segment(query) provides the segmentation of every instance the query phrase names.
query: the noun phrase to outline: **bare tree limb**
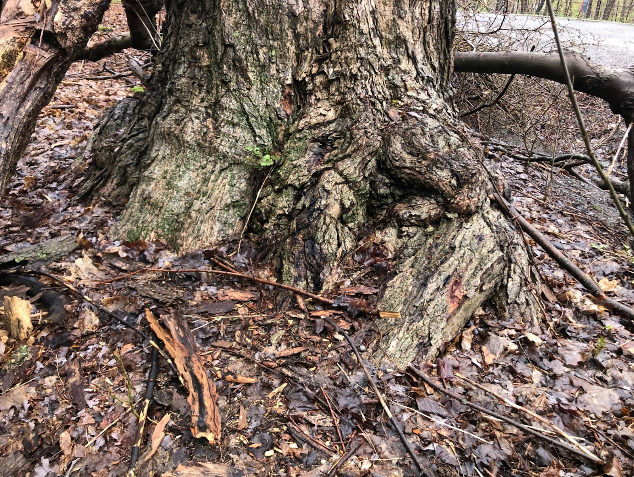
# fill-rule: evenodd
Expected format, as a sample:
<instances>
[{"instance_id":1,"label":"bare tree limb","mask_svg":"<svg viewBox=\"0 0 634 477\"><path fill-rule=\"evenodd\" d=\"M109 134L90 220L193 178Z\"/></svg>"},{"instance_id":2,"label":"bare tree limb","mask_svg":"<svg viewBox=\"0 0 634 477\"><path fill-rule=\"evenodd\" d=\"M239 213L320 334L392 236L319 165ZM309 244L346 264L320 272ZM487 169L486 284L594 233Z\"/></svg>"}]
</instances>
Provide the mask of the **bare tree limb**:
<instances>
[{"instance_id":1,"label":"bare tree limb","mask_svg":"<svg viewBox=\"0 0 634 477\"><path fill-rule=\"evenodd\" d=\"M567 52L565 57L573 83L574 89L600 98L608 102L613 112L624 117L627 123L634 121L634 74L628 70L616 70L595 64L578 54ZM555 81L562 84L566 84L566 77L558 53L512 52L454 52L454 68L456 72L490 73L499 74L519 74L537 77Z\"/></svg>"},{"instance_id":2,"label":"bare tree limb","mask_svg":"<svg viewBox=\"0 0 634 477\"><path fill-rule=\"evenodd\" d=\"M125 33L127 34L118 35L104 41L96 43L90 47L85 49L77 55L76 60L86 60L96 62L114 53L119 52L125 49L133 47L131 33Z\"/></svg>"}]
</instances>

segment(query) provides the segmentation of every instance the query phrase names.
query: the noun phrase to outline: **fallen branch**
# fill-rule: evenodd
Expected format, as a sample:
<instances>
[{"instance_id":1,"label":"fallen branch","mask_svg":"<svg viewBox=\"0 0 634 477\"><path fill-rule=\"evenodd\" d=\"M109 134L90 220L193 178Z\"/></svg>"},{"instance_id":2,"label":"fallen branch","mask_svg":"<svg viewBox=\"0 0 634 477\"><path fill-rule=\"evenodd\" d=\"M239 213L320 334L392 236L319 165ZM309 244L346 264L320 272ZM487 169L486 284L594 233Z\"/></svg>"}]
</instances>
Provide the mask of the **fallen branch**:
<instances>
[{"instance_id":1,"label":"fallen branch","mask_svg":"<svg viewBox=\"0 0 634 477\"><path fill-rule=\"evenodd\" d=\"M482 385L458 373L454 373L457 377L482 390L494 396L515 409L525 413L537 420L548 426L567 440L573 445L588 456L588 458L596 462L600 462L601 460L593 454L588 451L571 436L545 418L522 406L520 406L502 396L494 391L489 389Z\"/></svg>"},{"instance_id":2,"label":"fallen branch","mask_svg":"<svg viewBox=\"0 0 634 477\"><path fill-rule=\"evenodd\" d=\"M128 467L127 477L135 477L135 469L138 459L142 442L145 424L150 403L152 402L154 388L158 372L158 358L159 354L157 348L153 347L151 355L151 366L147 381L145 398L143 404L136 433L135 445L132 447L130 461ZM152 338L156 340L155 334Z\"/></svg>"},{"instance_id":3,"label":"fallen branch","mask_svg":"<svg viewBox=\"0 0 634 477\"><path fill-rule=\"evenodd\" d=\"M79 53L76 58L76 61L85 60L95 62L100 60L110 55L132 47L132 40L131 36L128 32L127 34L119 35L104 41L96 43L90 47L85 49Z\"/></svg>"},{"instance_id":4,"label":"fallen branch","mask_svg":"<svg viewBox=\"0 0 634 477\"><path fill-rule=\"evenodd\" d=\"M605 306L624 315L631 320L634 319L634 310L619 302L607 297L598 285L586 274L557 249L544 235L521 216L518 211L514 208L503 198L499 194L495 193L493 197L503 210L520 225L522 229L538 243L546 253L588 290L591 294Z\"/></svg>"},{"instance_id":5,"label":"fallen branch","mask_svg":"<svg viewBox=\"0 0 634 477\"><path fill-rule=\"evenodd\" d=\"M326 477L334 477L340 468L355 454L357 450L361 447L362 443L361 438L353 444L348 452L343 456L334 464L326 475Z\"/></svg>"},{"instance_id":6,"label":"fallen branch","mask_svg":"<svg viewBox=\"0 0 634 477\"><path fill-rule=\"evenodd\" d=\"M366 367L358 350L348 334L332 320L327 317L322 317L326 322L345 338L352 349L366 377L377 397L393 428L397 433L402 443L410 455L420 474L424 477L432 477L426 472L421 463L403 432L398 422L389 409L382 394L379 390L374 380Z\"/></svg>"},{"instance_id":7,"label":"fallen branch","mask_svg":"<svg viewBox=\"0 0 634 477\"><path fill-rule=\"evenodd\" d=\"M419 370L410 364L407 368L420 379L437 391L451 397L461 403L474 409L503 421L556 446L566 450L587 460L602 463L602 461L596 461L590 458L586 452L582 452L578 449L567 444L556 440L545 435L537 431L531 427L527 426L496 412L492 411L473 403L469 402L465 397L451 391L442 387L432 380Z\"/></svg>"},{"instance_id":8,"label":"fallen branch","mask_svg":"<svg viewBox=\"0 0 634 477\"><path fill-rule=\"evenodd\" d=\"M587 153L591 160L599 176L606 185L623 221L627 227L633 238L634 236L634 227L616 192L595 155L585 124L582 114L577 102L573 82L568 67L567 61L560 41L554 13L551 0L546 0L554 37L560 59L560 65L563 75L564 83L567 87L570 101L578 122L579 128L585 144ZM614 112L620 112L628 123L632 118L615 108L622 107L626 107L627 97L620 96L618 105L610 104ZM634 75L630 74L630 80L634 80ZM630 81L630 88L634 83L634 81ZM634 148L634 143L629 145ZM586 77L582 80L587 82ZM630 103L633 98L629 98ZM576 76L575 71L572 74ZM611 85L616 88L617 85Z\"/></svg>"}]
</instances>

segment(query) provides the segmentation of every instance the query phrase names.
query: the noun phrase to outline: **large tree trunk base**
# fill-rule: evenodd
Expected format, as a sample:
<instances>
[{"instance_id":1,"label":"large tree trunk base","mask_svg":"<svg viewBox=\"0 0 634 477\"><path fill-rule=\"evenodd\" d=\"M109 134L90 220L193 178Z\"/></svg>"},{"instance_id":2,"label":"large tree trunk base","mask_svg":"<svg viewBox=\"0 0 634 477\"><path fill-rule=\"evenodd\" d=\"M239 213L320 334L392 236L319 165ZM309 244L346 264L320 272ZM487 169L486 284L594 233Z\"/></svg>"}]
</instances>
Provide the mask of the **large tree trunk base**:
<instances>
[{"instance_id":1,"label":"large tree trunk base","mask_svg":"<svg viewBox=\"0 0 634 477\"><path fill-rule=\"evenodd\" d=\"M181 252L216 246L247 231L272 249L268 259L282 281L314 292L335 293L338 282L348 279L344 265L363 244L379 244L392 259L393 270L381 288L379 309L400 313L400 318L376 320L382 335L380 356L404 367L418 354L430 360L485 301L495 299L503 312L533 317L536 309L519 276L530 277L526 251L505 218L489 206L487 195L492 190L479 162L482 153L450 111L443 90L451 68L450 42L453 13L448 4L429 10L421 3L347 1L340 3L324 2L304 10L291 3L251 5L244 11L231 2L182 2L184 9L170 8L165 22L179 33L167 35L148 89L137 107L131 101L114 109L100 125L88 151L95 174L83 188L109 200L128 203L112 233L124 239L162 239ZM265 155L276 162L272 169L259 164ZM200 17L214 20L201 26ZM386 32L382 41L375 32Z\"/></svg>"}]
</instances>

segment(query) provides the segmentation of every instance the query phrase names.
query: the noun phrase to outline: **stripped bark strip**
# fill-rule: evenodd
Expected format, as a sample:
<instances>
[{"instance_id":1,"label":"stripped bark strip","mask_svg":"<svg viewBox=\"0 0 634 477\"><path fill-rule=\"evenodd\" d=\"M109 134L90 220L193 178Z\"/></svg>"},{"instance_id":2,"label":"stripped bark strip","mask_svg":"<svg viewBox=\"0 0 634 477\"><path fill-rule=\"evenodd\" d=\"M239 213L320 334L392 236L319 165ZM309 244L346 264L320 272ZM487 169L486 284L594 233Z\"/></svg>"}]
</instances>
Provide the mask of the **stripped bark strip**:
<instances>
[{"instance_id":1,"label":"stripped bark strip","mask_svg":"<svg viewBox=\"0 0 634 477\"><path fill-rule=\"evenodd\" d=\"M192 434L197 438L205 437L212 444L217 443L220 437L221 427L220 417L217 405L217 395L215 385L208 377L199 356L195 340L181 314L177 312L172 315L161 315L161 319L167 324L169 331L165 330L151 311L146 310L146 317L152 329L164 343L167 351L172 357L180 374L184 380L189 391L188 402L191 408L192 416Z\"/></svg>"}]
</instances>

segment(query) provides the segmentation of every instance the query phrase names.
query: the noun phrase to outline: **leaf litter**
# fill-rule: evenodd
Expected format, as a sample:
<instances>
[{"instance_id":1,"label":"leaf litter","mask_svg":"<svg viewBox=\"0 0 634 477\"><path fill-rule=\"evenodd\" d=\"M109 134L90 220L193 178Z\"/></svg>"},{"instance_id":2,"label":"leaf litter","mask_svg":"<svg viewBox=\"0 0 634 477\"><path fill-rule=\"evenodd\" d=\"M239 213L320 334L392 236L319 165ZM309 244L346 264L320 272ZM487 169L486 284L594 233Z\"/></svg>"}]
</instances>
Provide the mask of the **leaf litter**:
<instances>
[{"instance_id":1,"label":"leaf litter","mask_svg":"<svg viewBox=\"0 0 634 477\"><path fill-rule=\"evenodd\" d=\"M208 269L214 256L240 270L270 279L270 271L257 267L257 244L246 243L238 254L235 244L178 258L162 243L112 241L107 234L119 210L110 204L84 205L73 196L85 168L81 153L91 129L106 109L132 92L125 78L95 82L84 79L102 70L104 62L117 71L125 68L125 54L117 54L98 63L73 64L51 103L39 116L37 129L0 206L0 250L7 255L65 235L76 238L77 249L51 261L42 256L40 266L137 329L148 330L146 310L165 315L181 314L194 338L200 363L215 385L223 430L217 446L193 437L188 393L163 358L144 433L136 475L324 475L350 448L356 449L339 471L339 475L415 476L415 469L345 340L323 320L328 317L349 333L366 360L377 336L363 311L374 304L394 255L382 243L362 243L349 260L350 276L362 269L361 279L340 284L334 310L305 299L298 308L279 312L275 306L275 290L237 278L198 272L170 273L175 269ZM541 278L545 317L536 323L504 322L487 305L478 310L436 363L416 363L426 374L463 397L460 401L437 392L408 373L368 365L391 410L430 475L577 476L602 474L614 477L633 474L634 337L631 326L598 305L529 238ZM132 330L112 320L64 288L40 278L54 291L65 296L69 320L61 326L46 322L47 309L34 297L34 330L25 342L15 342L0 328L0 465L3 475L125 476L150 366L150 347ZM538 166L530 169L504 157L494 159L513 189L514 206L596 279L605 293L634 305L631 264L634 259L615 211L604 201L604 193ZM550 436L557 435L539 420L515 410L460 375L543 417L605 462L597 465L561 450L500 420L471 410L464 401L507 415ZM120 5L114 4L103 24L122 31L125 20ZM0 295L29 297L22 285L0 287ZM143 273L147 267L166 271Z\"/></svg>"}]
</instances>

